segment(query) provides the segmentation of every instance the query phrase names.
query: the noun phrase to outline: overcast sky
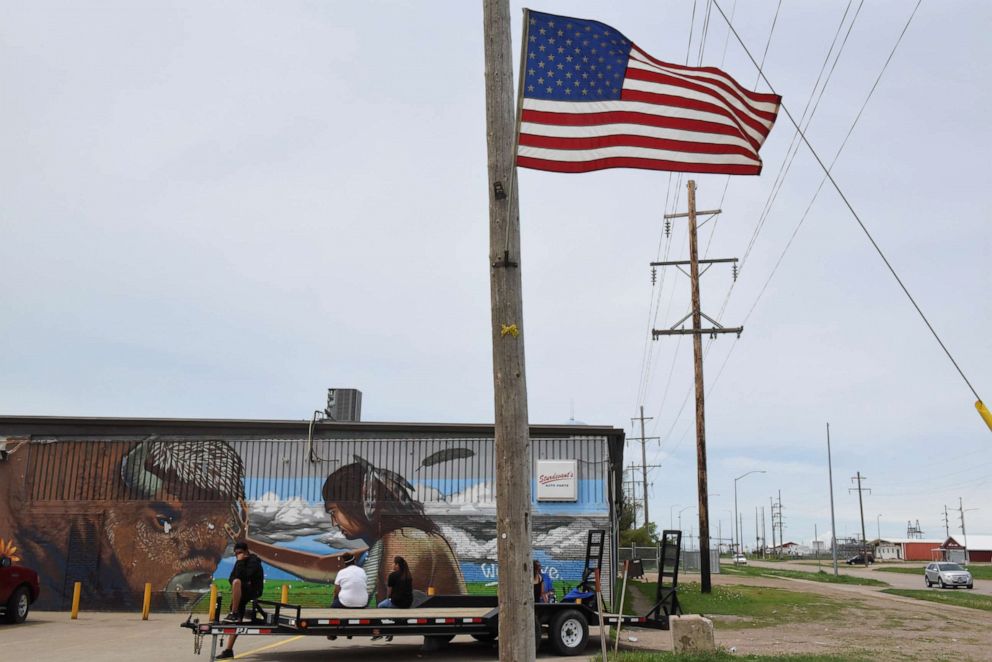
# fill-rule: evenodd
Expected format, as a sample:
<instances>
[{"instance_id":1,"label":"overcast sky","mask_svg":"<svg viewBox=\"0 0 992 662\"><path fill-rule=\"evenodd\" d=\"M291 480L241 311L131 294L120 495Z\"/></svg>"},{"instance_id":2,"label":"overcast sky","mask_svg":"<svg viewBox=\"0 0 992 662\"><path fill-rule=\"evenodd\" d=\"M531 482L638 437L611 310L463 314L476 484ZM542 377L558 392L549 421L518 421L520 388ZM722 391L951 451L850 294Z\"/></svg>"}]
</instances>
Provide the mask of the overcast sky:
<instances>
[{"instance_id":1,"label":"overcast sky","mask_svg":"<svg viewBox=\"0 0 992 662\"><path fill-rule=\"evenodd\" d=\"M327 386L360 388L366 420L469 422L492 421L482 12L480 2L32 2L0 2L0 414L301 418L322 406ZM868 476L865 509L868 535L905 536L907 520L919 520L928 537L943 537L942 512L963 497L969 531L992 533L992 435L975 412L971 395L834 192L825 187L758 303L757 298L821 179L815 161L801 148L757 237L720 321L731 327L746 321L743 337L722 336L707 355L707 423L713 532L730 536L734 477L755 468L768 471L739 482L746 540L754 538L754 510L781 488L787 539L806 540L830 527L824 422L832 423L838 534L857 531L857 498L846 491L857 470ZM651 443L652 518L667 528L670 514L696 502L691 388L691 341L668 338L646 344L650 326L669 327L688 311L688 281L673 271L651 286L649 261L687 257L684 221L675 221L670 243L662 234L664 212L685 207L685 179L630 169L568 176L523 170L519 178L529 410L532 423L588 422L625 428L643 404ZM923 2L833 172L979 393L991 400L988 174L992 6L984 2ZM696 64L705 26L702 59L754 87L758 74L715 10L706 24L706 1L609 3L530 1L533 9L605 21L660 59ZM795 116L801 115L847 7L842 39L859 2L784 2L769 42L776 1L738 3L733 23L757 58L768 48L764 71ZM826 160L837 151L916 2L869 2L859 11L807 134ZM783 115L762 150L766 171L758 177L696 176L699 207L725 210L700 232L709 257L744 257L795 132ZM703 278L703 311L716 317L732 282L730 269L718 264ZM513 2L514 54L519 50L521 3ZM639 461L639 444L628 446L627 461Z\"/></svg>"}]
</instances>

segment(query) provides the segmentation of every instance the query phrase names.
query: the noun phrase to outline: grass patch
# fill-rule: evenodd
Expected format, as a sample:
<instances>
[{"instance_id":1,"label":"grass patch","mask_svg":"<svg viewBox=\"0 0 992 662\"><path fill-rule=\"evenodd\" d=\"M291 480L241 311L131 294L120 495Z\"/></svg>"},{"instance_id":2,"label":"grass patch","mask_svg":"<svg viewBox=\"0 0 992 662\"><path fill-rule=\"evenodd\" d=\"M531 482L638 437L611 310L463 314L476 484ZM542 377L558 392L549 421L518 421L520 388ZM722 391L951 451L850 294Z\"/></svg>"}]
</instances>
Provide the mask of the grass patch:
<instances>
[{"instance_id":1,"label":"grass patch","mask_svg":"<svg viewBox=\"0 0 992 662\"><path fill-rule=\"evenodd\" d=\"M878 567L875 571L882 572L887 572L916 575L922 577L924 572L925 566L888 566L886 567ZM988 565L970 565L965 567L972 575L974 579L992 579L992 566Z\"/></svg>"},{"instance_id":2,"label":"grass patch","mask_svg":"<svg viewBox=\"0 0 992 662\"><path fill-rule=\"evenodd\" d=\"M889 586L886 582L874 579L844 574L837 575L823 570L817 572L748 566L732 566L725 568L721 568L721 574L759 577L766 576L800 579L837 584L876 586Z\"/></svg>"},{"instance_id":3,"label":"grass patch","mask_svg":"<svg viewBox=\"0 0 992 662\"><path fill-rule=\"evenodd\" d=\"M886 593L922 600L989 611L992 611L992 596L972 593L965 590L949 589L912 590L902 589L887 589L882 592Z\"/></svg>"},{"instance_id":4,"label":"grass patch","mask_svg":"<svg viewBox=\"0 0 992 662\"><path fill-rule=\"evenodd\" d=\"M752 655L732 654L725 650L720 650L710 653L680 654L669 652L652 652L642 651L622 653L618 656L611 656L609 660L617 662L736 662L740 661L769 662L859 662L871 660L871 656L848 653L841 656L835 655L810 654L762 655ZM601 657L597 657L593 660L601 660Z\"/></svg>"},{"instance_id":5,"label":"grass patch","mask_svg":"<svg viewBox=\"0 0 992 662\"><path fill-rule=\"evenodd\" d=\"M678 593L683 612L687 614L700 614L710 617L737 617L732 619L717 619L720 628L756 628L785 623L814 621L854 605L851 600L841 601L814 594L773 588L735 585L713 585L711 594L702 594L698 582L680 584ZM654 597L654 585L636 582L628 585L628 593L633 588L640 591L650 599Z\"/></svg>"}]
</instances>

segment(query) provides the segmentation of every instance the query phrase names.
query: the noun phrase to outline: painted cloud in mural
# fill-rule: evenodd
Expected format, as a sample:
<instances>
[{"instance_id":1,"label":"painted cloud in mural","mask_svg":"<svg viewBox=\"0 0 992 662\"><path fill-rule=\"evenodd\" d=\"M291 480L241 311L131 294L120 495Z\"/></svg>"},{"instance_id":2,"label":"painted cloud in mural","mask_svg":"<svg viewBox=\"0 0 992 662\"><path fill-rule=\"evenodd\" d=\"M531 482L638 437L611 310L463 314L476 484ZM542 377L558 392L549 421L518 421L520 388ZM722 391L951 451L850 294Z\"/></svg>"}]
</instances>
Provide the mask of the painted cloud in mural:
<instances>
[{"instance_id":1,"label":"painted cloud in mural","mask_svg":"<svg viewBox=\"0 0 992 662\"><path fill-rule=\"evenodd\" d=\"M284 499L272 492L268 492L259 499L249 502L249 524L252 537L271 541L289 541L299 537L325 533L336 529L329 515L325 512L322 504L318 506L312 505L300 496Z\"/></svg>"}]
</instances>

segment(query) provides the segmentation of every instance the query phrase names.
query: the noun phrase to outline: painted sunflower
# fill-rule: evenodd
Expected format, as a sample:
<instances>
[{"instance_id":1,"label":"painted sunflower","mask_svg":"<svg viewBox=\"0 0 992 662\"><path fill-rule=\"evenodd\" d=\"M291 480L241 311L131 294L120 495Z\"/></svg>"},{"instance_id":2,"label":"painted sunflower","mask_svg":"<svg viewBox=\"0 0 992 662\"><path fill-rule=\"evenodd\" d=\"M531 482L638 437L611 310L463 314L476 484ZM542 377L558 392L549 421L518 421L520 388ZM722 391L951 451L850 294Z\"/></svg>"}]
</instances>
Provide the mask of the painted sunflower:
<instances>
[{"instance_id":1,"label":"painted sunflower","mask_svg":"<svg viewBox=\"0 0 992 662\"><path fill-rule=\"evenodd\" d=\"M0 537L0 556L5 556L11 559L14 564L18 562L22 559L16 554L18 547L14 545L13 540L5 540Z\"/></svg>"}]
</instances>

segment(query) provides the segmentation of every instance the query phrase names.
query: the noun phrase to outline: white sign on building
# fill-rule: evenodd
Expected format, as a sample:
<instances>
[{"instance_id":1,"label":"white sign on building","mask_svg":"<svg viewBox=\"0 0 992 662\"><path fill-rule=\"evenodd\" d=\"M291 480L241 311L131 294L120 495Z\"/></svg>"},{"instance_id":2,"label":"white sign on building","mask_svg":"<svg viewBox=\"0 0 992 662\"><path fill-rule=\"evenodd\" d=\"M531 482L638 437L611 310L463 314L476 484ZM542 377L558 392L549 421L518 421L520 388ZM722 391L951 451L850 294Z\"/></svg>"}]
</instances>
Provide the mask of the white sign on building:
<instances>
[{"instance_id":1,"label":"white sign on building","mask_svg":"<svg viewBox=\"0 0 992 662\"><path fill-rule=\"evenodd\" d=\"M578 492L577 460L537 460L536 465L537 501L578 501Z\"/></svg>"}]
</instances>

